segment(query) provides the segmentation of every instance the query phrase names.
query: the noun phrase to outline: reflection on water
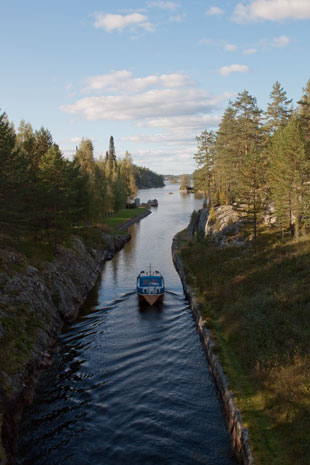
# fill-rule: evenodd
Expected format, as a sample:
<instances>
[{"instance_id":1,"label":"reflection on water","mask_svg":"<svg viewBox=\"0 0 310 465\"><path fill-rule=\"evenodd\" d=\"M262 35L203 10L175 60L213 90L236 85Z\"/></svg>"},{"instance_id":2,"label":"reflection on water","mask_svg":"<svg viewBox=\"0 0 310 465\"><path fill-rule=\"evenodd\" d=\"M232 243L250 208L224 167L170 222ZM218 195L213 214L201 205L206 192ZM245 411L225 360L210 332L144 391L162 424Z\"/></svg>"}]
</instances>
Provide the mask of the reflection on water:
<instances>
[{"instance_id":1,"label":"reflection on water","mask_svg":"<svg viewBox=\"0 0 310 465\"><path fill-rule=\"evenodd\" d=\"M20 439L18 463L26 465L81 465L96 464L119 465L186 465L191 464L228 465L233 463L230 457L230 441L192 315L184 295L180 281L172 263L171 250L172 237L188 224L192 210L200 208L202 201L195 199L192 194L181 196L174 184L161 189L140 191L141 202L156 197L160 206L152 209L152 214L130 228L131 240L121 252L105 264L102 275L83 308L79 319L59 337L59 348L54 364L45 374L38 388L34 403L26 412ZM139 306L135 289L136 275L151 263L164 275L167 290L162 305L154 307ZM168 195L171 190L175 195Z\"/></svg>"}]
</instances>

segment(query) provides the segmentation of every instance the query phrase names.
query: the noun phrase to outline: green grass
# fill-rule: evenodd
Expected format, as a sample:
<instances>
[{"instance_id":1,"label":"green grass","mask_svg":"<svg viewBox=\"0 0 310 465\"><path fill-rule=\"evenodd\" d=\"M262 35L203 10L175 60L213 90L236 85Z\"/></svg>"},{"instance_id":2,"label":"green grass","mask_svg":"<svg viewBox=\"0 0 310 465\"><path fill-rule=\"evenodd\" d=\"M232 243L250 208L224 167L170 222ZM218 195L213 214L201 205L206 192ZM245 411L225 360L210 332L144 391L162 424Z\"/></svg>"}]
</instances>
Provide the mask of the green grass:
<instances>
[{"instance_id":1,"label":"green grass","mask_svg":"<svg viewBox=\"0 0 310 465\"><path fill-rule=\"evenodd\" d=\"M310 331L310 290L309 281L310 259L310 238L304 238L297 242L290 240L280 242L276 233L269 230L261 230L255 249L249 245L242 247L217 247L212 241L207 239L185 242L184 232L180 238L181 257L189 280L199 300L201 311L208 327L213 331L222 365L232 383L231 387L249 430L256 465L305 465L310 463L310 355L309 351Z\"/></svg>"},{"instance_id":2,"label":"green grass","mask_svg":"<svg viewBox=\"0 0 310 465\"><path fill-rule=\"evenodd\" d=\"M85 242L89 246L93 248L99 247L100 248L104 247L104 241L102 238L102 232L111 235L125 234L125 231L119 231L119 227L131 219L141 214L146 209L142 207L130 209L122 209L109 216L104 217L101 223L86 225L73 226L65 230L57 232L57 245L70 246L72 235L80 236ZM42 261L53 261L56 248L52 231L49 238L46 232L41 231L37 231L36 234L27 232L20 233L16 236L11 236L4 234L0 234L0 247L12 249L23 254L31 261L32 265L39 267ZM23 272L23 264L15 264L15 271L11 265L12 272Z\"/></svg>"},{"instance_id":3,"label":"green grass","mask_svg":"<svg viewBox=\"0 0 310 465\"><path fill-rule=\"evenodd\" d=\"M136 207L138 208L128 209L123 209L118 211L114 213L110 216L105 217L103 221L103 224L108 227L115 231L115 229L119 233L118 228L128 221L129 220L139 215L145 211L146 209L142 207Z\"/></svg>"}]
</instances>

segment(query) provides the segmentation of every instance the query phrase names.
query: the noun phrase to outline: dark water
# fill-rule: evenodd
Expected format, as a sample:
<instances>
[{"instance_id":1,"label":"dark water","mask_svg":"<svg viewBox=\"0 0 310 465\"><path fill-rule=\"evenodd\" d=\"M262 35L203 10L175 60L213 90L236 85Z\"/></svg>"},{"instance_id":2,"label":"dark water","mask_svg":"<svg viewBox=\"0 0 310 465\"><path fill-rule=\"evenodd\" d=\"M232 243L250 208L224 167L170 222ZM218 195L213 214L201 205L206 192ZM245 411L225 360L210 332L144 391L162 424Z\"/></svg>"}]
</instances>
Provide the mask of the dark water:
<instances>
[{"instance_id":1,"label":"dark water","mask_svg":"<svg viewBox=\"0 0 310 465\"><path fill-rule=\"evenodd\" d=\"M230 440L190 309L184 296L180 280L173 266L171 255L172 236L187 226L192 210L200 208L202 203L191 195L181 195L174 185L166 188L140 191L141 201L157 198L160 206L153 209L153 213L131 228L132 239L123 250L105 265L100 282L91 293L79 319L60 338L60 347L53 366L46 372L39 386L32 406L26 411L20 437L18 464L31 465L84 465L88 464L121 465L186 465L191 464L228 465L233 463L230 457ZM150 307L140 308L135 291L135 282L138 272L151 263L164 274L167 291L162 305L157 308Z\"/></svg>"}]
</instances>

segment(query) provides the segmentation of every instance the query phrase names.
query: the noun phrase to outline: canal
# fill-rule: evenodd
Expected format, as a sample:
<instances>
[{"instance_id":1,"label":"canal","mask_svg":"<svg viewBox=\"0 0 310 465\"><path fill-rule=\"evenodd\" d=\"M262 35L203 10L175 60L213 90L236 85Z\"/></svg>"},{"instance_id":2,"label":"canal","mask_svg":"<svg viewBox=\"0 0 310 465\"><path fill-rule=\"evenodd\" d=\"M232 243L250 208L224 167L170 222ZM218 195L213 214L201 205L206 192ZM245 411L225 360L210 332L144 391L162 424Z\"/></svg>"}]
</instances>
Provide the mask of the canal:
<instances>
[{"instance_id":1,"label":"canal","mask_svg":"<svg viewBox=\"0 0 310 465\"><path fill-rule=\"evenodd\" d=\"M202 201L195 198L193 194L180 195L177 185L168 185L163 188L143 190L138 193L142 201L157 197L160 206L152 209L152 214L130 228L131 240L113 259L105 264L101 277L81 310L79 319L59 336L59 347L53 364L44 374L37 388L33 404L26 409L20 433L17 463L23 465L192 465L200 464L217 465L230 465L234 463L230 456L230 440L196 327L178 275L173 265L171 254L172 237L186 227L193 210L201 208ZM161 271L165 278L166 292L163 303L158 307L140 307L135 290L136 275L150 264Z\"/></svg>"}]
</instances>

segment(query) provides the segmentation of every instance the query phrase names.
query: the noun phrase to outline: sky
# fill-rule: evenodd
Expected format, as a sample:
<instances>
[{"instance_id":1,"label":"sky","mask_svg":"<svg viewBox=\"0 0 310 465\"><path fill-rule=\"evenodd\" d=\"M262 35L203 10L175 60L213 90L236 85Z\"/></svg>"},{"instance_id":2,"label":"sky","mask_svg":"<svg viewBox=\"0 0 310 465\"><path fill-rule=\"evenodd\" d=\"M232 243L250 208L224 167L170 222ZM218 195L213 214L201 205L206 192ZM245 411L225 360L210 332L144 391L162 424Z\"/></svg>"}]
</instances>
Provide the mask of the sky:
<instances>
[{"instance_id":1,"label":"sky","mask_svg":"<svg viewBox=\"0 0 310 465\"><path fill-rule=\"evenodd\" d=\"M92 139L96 158L108 150L110 136L114 136L116 154L122 158L127 150L137 165L146 167L160 174L175 174L190 173L196 168L193 157L197 149L196 137L205 129L216 130L229 100L235 100L239 92L246 90L256 99L259 107L265 111L273 85L277 80L296 105L310 77L310 0L176 0L172 1L158 0L115 1L100 0L55 0L51 2L39 0L0 0L1 51L0 56L0 108L18 128L21 119L31 123L34 130L44 127L48 129L66 157L71 160L82 137Z\"/></svg>"}]
</instances>

